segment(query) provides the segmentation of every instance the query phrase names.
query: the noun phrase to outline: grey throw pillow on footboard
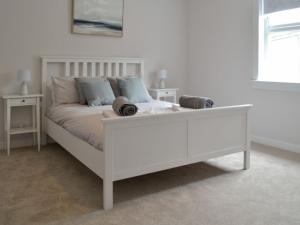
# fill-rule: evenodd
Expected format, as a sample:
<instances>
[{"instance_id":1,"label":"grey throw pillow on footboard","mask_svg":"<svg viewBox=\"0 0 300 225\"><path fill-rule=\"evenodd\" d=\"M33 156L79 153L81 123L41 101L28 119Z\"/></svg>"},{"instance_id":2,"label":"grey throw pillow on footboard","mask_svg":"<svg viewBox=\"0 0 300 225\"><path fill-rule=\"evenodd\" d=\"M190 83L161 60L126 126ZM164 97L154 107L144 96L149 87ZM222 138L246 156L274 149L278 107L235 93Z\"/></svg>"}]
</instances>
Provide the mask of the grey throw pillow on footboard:
<instances>
[{"instance_id":1,"label":"grey throw pillow on footboard","mask_svg":"<svg viewBox=\"0 0 300 225\"><path fill-rule=\"evenodd\" d=\"M199 109L208 108L212 108L214 104L213 100L212 100L209 98L204 97L188 96L184 95L179 98L179 102L180 106L184 108Z\"/></svg>"}]
</instances>

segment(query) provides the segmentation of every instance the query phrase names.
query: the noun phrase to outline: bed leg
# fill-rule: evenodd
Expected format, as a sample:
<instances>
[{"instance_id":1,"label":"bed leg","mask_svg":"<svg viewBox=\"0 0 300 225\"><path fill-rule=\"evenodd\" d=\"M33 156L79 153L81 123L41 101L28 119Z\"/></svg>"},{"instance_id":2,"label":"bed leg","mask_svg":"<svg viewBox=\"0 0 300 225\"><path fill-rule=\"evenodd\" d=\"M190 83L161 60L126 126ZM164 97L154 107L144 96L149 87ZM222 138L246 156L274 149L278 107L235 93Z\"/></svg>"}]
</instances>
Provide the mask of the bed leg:
<instances>
[{"instance_id":1,"label":"bed leg","mask_svg":"<svg viewBox=\"0 0 300 225\"><path fill-rule=\"evenodd\" d=\"M244 170L246 170L250 169L250 151L244 151Z\"/></svg>"},{"instance_id":2,"label":"bed leg","mask_svg":"<svg viewBox=\"0 0 300 225\"><path fill-rule=\"evenodd\" d=\"M103 182L103 202L104 210L109 210L113 208L113 181L106 179L104 179Z\"/></svg>"}]
</instances>

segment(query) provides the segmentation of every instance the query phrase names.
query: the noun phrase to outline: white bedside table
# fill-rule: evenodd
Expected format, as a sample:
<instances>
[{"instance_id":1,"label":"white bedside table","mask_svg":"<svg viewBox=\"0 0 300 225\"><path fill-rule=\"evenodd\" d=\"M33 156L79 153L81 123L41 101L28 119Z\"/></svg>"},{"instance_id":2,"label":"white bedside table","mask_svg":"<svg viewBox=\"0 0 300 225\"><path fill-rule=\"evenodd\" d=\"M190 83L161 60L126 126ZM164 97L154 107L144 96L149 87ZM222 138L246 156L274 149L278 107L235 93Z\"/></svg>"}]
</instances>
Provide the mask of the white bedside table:
<instances>
[{"instance_id":1,"label":"white bedside table","mask_svg":"<svg viewBox=\"0 0 300 225\"><path fill-rule=\"evenodd\" d=\"M34 145L36 144L35 142L37 138L37 141L38 151L40 151L40 100L42 96L43 95L37 94L34 94L30 95L12 95L2 96L2 97L4 101L4 128L6 140L7 155L9 156L10 154L10 136L20 134L33 133L34 141ZM21 107L24 106L32 106L32 125L31 127L21 128L11 128L11 108L14 107Z\"/></svg>"},{"instance_id":2,"label":"white bedside table","mask_svg":"<svg viewBox=\"0 0 300 225\"><path fill-rule=\"evenodd\" d=\"M161 100L162 97L164 100L168 97L172 97L173 99L172 103L176 103L177 99L177 93L178 89L175 88L171 89L149 89L149 92L152 97L157 100Z\"/></svg>"}]
</instances>

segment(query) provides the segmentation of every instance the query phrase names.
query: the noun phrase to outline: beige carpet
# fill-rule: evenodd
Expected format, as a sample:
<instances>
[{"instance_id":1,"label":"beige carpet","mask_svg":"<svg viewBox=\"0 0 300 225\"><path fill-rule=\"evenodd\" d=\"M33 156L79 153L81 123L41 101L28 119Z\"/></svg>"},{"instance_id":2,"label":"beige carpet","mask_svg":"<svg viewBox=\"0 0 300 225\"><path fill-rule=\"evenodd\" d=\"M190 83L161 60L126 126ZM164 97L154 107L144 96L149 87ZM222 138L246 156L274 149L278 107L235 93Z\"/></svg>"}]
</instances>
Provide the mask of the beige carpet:
<instances>
[{"instance_id":1,"label":"beige carpet","mask_svg":"<svg viewBox=\"0 0 300 225\"><path fill-rule=\"evenodd\" d=\"M202 163L118 182L115 185L115 207L112 211L106 212L102 210L102 181L95 175L57 145L49 145L40 154L30 148L14 150L9 158L1 151L0 156L0 225L48 224L63 225L92 225L109 224L132 225L246 225L279 225L300 224L300 155L257 145L253 145L252 162L252 168L248 171L242 171L242 154L237 154Z\"/></svg>"}]
</instances>

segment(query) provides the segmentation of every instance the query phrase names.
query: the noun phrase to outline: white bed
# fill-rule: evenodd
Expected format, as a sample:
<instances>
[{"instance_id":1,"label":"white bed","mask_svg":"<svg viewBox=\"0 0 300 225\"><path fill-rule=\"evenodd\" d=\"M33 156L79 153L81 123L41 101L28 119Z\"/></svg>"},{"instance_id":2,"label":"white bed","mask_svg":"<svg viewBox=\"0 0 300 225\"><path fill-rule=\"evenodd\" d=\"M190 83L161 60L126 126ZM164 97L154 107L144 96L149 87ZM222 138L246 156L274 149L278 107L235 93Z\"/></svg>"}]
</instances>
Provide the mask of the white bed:
<instances>
[{"instance_id":1,"label":"white bed","mask_svg":"<svg viewBox=\"0 0 300 225\"><path fill-rule=\"evenodd\" d=\"M51 75L50 66L54 64L63 66L63 76L71 77L86 76L120 77L128 75L129 66L134 66L138 75L143 76L144 72L144 59L77 57L42 57L42 88L44 96L43 105L43 118L42 129L44 134L42 142L46 143L46 134L51 137L90 169L103 179L103 205L106 210L113 208L113 182L119 180L190 164L233 153L244 152L244 169L248 169L250 165L249 112L251 105L231 106L200 110L185 110L178 112L168 112L170 105L158 102L154 103L156 113L146 113L132 117L103 119L100 112L105 108L95 108L91 109L84 106L74 105L63 106L59 108L49 108L48 103L51 96L48 91ZM145 111L149 111L148 107L154 107L150 105L143 105ZM74 124L75 117L83 119ZM94 120L98 121L97 126L93 124ZM87 125L83 128L79 123Z\"/></svg>"}]
</instances>

